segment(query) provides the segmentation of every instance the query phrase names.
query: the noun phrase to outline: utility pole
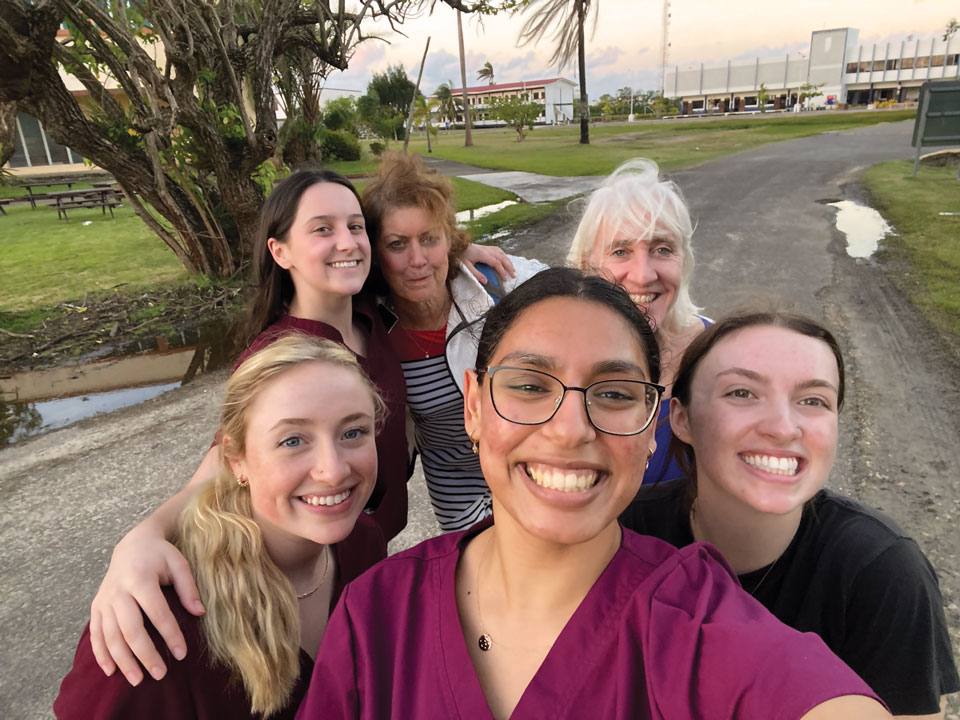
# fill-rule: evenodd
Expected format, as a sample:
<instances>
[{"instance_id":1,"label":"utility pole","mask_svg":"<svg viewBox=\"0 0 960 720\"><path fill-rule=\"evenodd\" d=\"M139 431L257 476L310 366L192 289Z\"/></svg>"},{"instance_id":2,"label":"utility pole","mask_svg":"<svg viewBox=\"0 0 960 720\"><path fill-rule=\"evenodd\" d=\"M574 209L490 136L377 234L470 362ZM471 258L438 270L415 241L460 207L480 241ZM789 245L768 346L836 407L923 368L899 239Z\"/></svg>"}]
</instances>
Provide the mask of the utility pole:
<instances>
[{"instance_id":1,"label":"utility pole","mask_svg":"<svg viewBox=\"0 0 960 720\"><path fill-rule=\"evenodd\" d=\"M669 22L671 14L670 11L670 0L664 0L663 4L662 19L661 56L660 71L660 83L661 97L665 97L665 73L669 55Z\"/></svg>"}]
</instances>

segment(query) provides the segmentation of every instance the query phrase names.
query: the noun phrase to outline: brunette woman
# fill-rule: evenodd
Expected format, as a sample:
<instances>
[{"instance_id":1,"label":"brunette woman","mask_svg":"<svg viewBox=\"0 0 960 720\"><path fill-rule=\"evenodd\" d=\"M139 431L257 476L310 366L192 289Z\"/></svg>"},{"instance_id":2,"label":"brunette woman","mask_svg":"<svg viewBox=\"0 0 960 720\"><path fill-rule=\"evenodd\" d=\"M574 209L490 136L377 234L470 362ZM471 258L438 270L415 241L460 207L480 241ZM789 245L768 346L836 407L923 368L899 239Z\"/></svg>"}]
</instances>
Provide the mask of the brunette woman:
<instances>
[{"instance_id":1,"label":"brunette woman","mask_svg":"<svg viewBox=\"0 0 960 720\"><path fill-rule=\"evenodd\" d=\"M960 689L936 575L916 543L886 515L824 487L834 462L845 379L843 356L833 335L817 321L790 312L764 309L732 313L701 334L687 349L675 380L670 419L688 479L643 488L621 519L628 528L661 538L679 547L701 540L713 544L731 564L744 588L786 625L816 634L873 688L895 715L942 717L942 696Z\"/></svg>"},{"instance_id":2,"label":"brunette woman","mask_svg":"<svg viewBox=\"0 0 960 720\"><path fill-rule=\"evenodd\" d=\"M387 554L381 529L362 511L374 487L377 469L375 429L386 408L349 349L330 341L296 335L285 337L245 360L228 381L221 419L218 475L201 488L182 515L176 544L189 561L207 611L201 619L187 612L171 589L164 593L192 649L185 661L172 664L165 679L132 686L121 675L105 676L97 663L85 630L71 671L64 680L53 709L59 719L105 720L109 718L291 718L300 702L327 619L345 584ZM153 626L147 630L155 640L159 639Z\"/></svg>"},{"instance_id":3,"label":"brunette woman","mask_svg":"<svg viewBox=\"0 0 960 720\"><path fill-rule=\"evenodd\" d=\"M624 718L851 718L889 718L867 686L812 634L803 635L779 623L741 589L717 553L705 544L678 550L661 541L622 530L616 519L640 488L644 457L654 450L653 424L660 398L658 349L648 322L623 289L570 268L544 271L514 290L486 315L474 370L466 375L465 421L493 496L493 517L464 532L436 538L378 564L347 588L328 626L299 718Z\"/></svg>"}]
</instances>

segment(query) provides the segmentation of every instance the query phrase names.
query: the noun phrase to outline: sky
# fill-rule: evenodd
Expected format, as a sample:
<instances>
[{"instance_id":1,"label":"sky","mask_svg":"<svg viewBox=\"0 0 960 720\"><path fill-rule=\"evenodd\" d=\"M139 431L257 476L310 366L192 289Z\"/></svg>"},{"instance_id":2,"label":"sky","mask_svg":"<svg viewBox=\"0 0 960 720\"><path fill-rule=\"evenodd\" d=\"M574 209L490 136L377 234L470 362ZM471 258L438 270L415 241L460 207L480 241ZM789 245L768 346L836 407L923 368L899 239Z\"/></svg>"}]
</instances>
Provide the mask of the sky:
<instances>
[{"instance_id":1,"label":"sky","mask_svg":"<svg viewBox=\"0 0 960 720\"><path fill-rule=\"evenodd\" d=\"M911 35L915 38L940 37L949 18L960 16L960 3L947 0L670 0L668 63L683 68L705 64L709 65L806 51L813 30L847 27L859 29L859 43L899 42ZM595 33L587 35L587 88L591 99L627 86L642 89L659 89L663 0L592 0L596 21ZM357 96L364 92L373 72L382 72L390 65L402 64L415 82L428 36L431 40L420 89L431 95L441 83L452 80L459 88L460 78L455 11L438 1L433 16L424 13L399 25L400 35L387 25L367 24L365 30L386 40L368 40L359 46L346 72L337 71L328 76L326 99L345 94ZM463 23L468 87L481 84L475 75L487 60L493 65L496 82L542 79L560 76L575 80L575 66L559 69L549 63L554 46L549 42L517 47L517 40L524 16L498 16L479 19L465 15Z\"/></svg>"}]
</instances>

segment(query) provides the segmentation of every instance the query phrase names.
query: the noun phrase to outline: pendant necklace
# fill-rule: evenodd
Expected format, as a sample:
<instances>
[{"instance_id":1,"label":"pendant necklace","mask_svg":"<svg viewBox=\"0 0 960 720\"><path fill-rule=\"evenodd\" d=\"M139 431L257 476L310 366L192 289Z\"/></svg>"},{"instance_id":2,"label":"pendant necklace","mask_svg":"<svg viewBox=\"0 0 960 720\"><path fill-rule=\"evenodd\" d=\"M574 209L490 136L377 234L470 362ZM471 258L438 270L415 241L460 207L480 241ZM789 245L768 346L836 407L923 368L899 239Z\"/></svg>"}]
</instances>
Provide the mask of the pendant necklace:
<instances>
[{"instance_id":1,"label":"pendant necklace","mask_svg":"<svg viewBox=\"0 0 960 720\"><path fill-rule=\"evenodd\" d=\"M410 330L404 327L404 331L406 332L407 336L411 341L420 351L424 353L424 359L427 359L431 357L431 355L427 348L424 347L418 340L415 333L418 331Z\"/></svg>"},{"instance_id":2,"label":"pendant necklace","mask_svg":"<svg viewBox=\"0 0 960 720\"><path fill-rule=\"evenodd\" d=\"M490 650L492 646L492 639L490 635L483 630L485 630L481 612L479 596L479 587L480 571L482 556L478 561L475 591L476 595L476 603L478 619L480 626L481 632L478 639L478 646L481 651L486 652Z\"/></svg>"},{"instance_id":3,"label":"pendant necklace","mask_svg":"<svg viewBox=\"0 0 960 720\"><path fill-rule=\"evenodd\" d=\"M317 592L323 584L327 576L329 565L329 546L324 546L324 569L320 579L315 587L303 593L297 593L297 599L300 600L306 599Z\"/></svg>"}]
</instances>

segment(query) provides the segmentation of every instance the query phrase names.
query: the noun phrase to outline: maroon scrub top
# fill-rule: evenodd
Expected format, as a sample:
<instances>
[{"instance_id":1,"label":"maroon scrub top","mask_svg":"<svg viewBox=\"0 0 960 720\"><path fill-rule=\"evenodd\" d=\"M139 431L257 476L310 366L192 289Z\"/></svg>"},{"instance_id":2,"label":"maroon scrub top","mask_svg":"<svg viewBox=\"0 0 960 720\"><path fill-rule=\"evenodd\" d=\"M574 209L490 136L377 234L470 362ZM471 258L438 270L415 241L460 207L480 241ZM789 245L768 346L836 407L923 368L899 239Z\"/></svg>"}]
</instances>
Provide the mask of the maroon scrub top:
<instances>
[{"instance_id":1,"label":"maroon scrub top","mask_svg":"<svg viewBox=\"0 0 960 720\"><path fill-rule=\"evenodd\" d=\"M184 610L172 588L167 587L164 593L187 642L188 654L181 662L174 659L157 631L145 618L145 624L168 669L166 676L157 682L146 673L141 684L133 688L118 671L107 678L96 662L89 639L89 623L84 630L78 646L73 667L64 679L53 707L57 720L216 720L256 718L262 720L262 716L251 714L250 703L241 685L233 679L225 667L210 663L201 620ZM335 546L338 574L331 603L333 609L347 583L386 556L386 545L380 528L367 516L361 514L351 536ZM300 673L288 703L279 713L270 716L270 720L291 720L306 690L313 664L309 654L300 650Z\"/></svg>"},{"instance_id":2,"label":"maroon scrub top","mask_svg":"<svg viewBox=\"0 0 960 720\"><path fill-rule=\"evenodd\" d=\"M876 697L869 687L828 650L816 634L801 634L780 623L742 589L716 549L700 543L679 550L659 540L624 530L621 546L559 636L513 712L514 720L550 718L648 718L658 720L798 718L827 699L852 694ZM472 536L490 524L485 520L468 531L434 538L382 562L348 588L329 623L298 720L357 718L451 718L491 720L491 715L466 647L456 607L455 574L461 551Z\"/></svg>"}]
</instances>

